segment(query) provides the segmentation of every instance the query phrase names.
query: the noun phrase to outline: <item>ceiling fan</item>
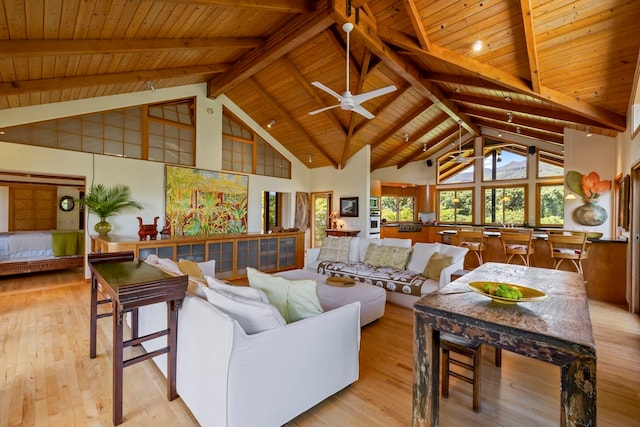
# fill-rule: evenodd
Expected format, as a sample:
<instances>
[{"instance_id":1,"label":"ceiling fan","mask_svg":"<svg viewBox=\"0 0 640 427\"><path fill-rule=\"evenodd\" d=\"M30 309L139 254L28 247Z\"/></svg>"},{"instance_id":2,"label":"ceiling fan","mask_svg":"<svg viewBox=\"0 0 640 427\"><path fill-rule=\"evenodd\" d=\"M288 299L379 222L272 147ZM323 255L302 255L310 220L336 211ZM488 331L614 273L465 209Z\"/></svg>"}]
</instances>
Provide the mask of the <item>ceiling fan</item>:
<instances>
[{"instance_id":1,"label":"ceiling fan","mask_svg":"<svg viewBox=\"0 0 640 427\"><path fill-rule=\"evenodd\" d=\"M457 155L451 155L450 158L454 159L454 163L464 164L469 164L472 160L484 158L483 156L465 157L463 154L462 146L461 131L461 125L462 121L458 119L458 148Z\"/></svg>"},{"instance_id":2,"label":"ceiling fan","mask_svg":"<svg viewBox=\"0 0 640 427\"><path fill-rule=\"evenodd\" d=\"M339 107L343 110L348 111L352 111L359 114L368 119L373 119L375 116L359 104L394 91L398 89L393 85L353 96L349 90L349 46L350 42L349 35L354 28L353 24L348 22L343 25L342 28L346 34L346 91L341 95L316 80L310 84L324 91L337 99L339 104L326 107L308 113L312 115L334 108Z\"/></svg>"}]
</instances>

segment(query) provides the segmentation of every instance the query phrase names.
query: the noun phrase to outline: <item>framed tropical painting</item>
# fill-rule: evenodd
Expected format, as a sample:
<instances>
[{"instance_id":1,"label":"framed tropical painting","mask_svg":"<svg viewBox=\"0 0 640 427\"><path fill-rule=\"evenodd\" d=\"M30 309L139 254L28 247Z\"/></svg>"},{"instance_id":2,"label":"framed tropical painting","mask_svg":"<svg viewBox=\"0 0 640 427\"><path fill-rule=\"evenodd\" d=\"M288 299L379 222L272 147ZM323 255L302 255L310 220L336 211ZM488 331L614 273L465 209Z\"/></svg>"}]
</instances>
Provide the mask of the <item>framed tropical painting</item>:
<instances>
[{"instance_id":1,"label":"framed tropical painting","mask_svg":"<svg viewBox=\"0 0 640 427\"><path fill-rule=\"evenodd\" d=\"M167 165L165 173L165 209L166 223L172 236L200 235L230 233L242 233L247 231L248 176L244 175L177 166Z\"/></svg>"}]
</instances>

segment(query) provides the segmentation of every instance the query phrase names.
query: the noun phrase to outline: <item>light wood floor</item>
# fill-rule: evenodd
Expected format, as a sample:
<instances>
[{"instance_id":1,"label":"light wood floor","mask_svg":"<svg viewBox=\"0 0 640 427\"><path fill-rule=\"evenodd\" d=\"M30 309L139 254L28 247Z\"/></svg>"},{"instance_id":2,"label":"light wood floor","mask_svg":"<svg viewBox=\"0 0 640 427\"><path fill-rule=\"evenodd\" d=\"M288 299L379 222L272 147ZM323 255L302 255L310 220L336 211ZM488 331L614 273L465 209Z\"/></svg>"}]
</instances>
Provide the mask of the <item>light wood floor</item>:
<instances>
[{"instance_id":1,"label":"light wood floor","mask_svg":"<svg viewBox=\"0 0 640 427\"><path fill-rule=\"evenodd\" d=\"M101 319L98 334L98 358L91 360L88 355L89 307L89 287L80 271L71 271L0 279L0 426L111 426L111 319ZM327 426L410 426L412 406L412 310L388 304L385 317L362 329L360 380L288 423L289 427ZM503 351L503 366L499 369L493 366L492 351L484 351L482 382L482 412L474 413L471 409L470 385L453 379L450 398L441 400L441 426L554 426L559 422L559 367ZM598 426L640 426L640 318L610 304L592 301L590 305L598 358ZM150 361L125 368L124 409L125 426L193 426L198 425L181 400L167 401L164 378Z\"/></svg>"}]
</instances>

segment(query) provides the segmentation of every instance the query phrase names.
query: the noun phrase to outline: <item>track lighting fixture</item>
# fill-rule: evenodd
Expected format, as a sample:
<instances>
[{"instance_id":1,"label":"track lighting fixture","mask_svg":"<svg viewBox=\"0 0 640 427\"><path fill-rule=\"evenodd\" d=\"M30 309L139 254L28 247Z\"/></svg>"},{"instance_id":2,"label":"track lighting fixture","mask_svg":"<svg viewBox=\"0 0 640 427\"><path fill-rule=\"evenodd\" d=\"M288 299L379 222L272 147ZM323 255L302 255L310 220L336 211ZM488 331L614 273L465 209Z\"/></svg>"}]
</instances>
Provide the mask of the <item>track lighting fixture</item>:
<instances>
[{"instance_id":1,"label":"track lighting fixture","mask_svg":"<svg viewBox=\"0 0 640 427\"><path fill-rule=\"evenodd\" d=\"M152 90L150 91L155 92L155 88L152 81L148 80L145 82L149 90Z\"/></svg>"},{"instance_id":2,"label":"track lighting fixture","mask_svg":"<svg viewBox=\"0 0 640 427\"><path fill-rule=\"evenodd\" d=\"M308 154L308 163L312 163L312 158L311 154Z\"/></svg>"},{"instance_id":3,"label":"track lighting fixture","mask_svg":"<svg viewBox=\"0 0 640 427\"><path fill-rule=\"evenodd\" d=\"M591 137L593 135L592 132L591 127L586 127L586 135L587 137Z\"/></svg>"},{"instance_id":4,"label":"track lighting fixture","mask_svg":"<svg viewBox=\"0 0 640 427\"><path fill-rule=\"evenodd\" d=\"M516 128L516 132L519 134L521 134L521 132L522 132L520 127L518 125Z\"/></svg>"},{"instance_id":5,"label":"track lighting fixture","mask_svg":"<svg viewBox=\"0 0 640 427\"><path fill-rule=\"evenodd\" d=\"M403 138L404 136L404 142L407 143L409 142L409 135L408 133L404 133Z\"/></svg>"},{"instance_id":6,"label":"track lighting fixture","mask_svg":"<svg viewBox=\"0 0 640 427\"><path fill-rule=\"evenodd\" d=\"M513 121L513 114L512 112L508 112L507 115L507 121L508 123L512 123Z\"/></svg>"},{"instance_id":7,"label":"track lighting fixture","mask_svg":"<svg viewBox=\"0 0 640 427\"><path fill-rule=\"evenodd\" d=\"M507 102L511 102L512 100L511 96L508 95L504 97L504 100Z\"/></svg>"},{"instance_id":8,"label":"track lighting fixture","mask_svg":"<svg viewBox=\"0 0 640 427\"><path fill-rule=\"evenodd\" d=\"M427 144L425 143L423 143L423 152L426 152L427 148Z\"/></svg>"},{"instance_id":9,"label":"track lighting fixture","mask_svg":"<svg viewBox=\"0 0 640 427\"><path fill-rule=\"evenodd\" d=\"M277 122L273 119L271 119L267 125L267 128L272 128L275 124Z\"/></svg>"}]
</instances>

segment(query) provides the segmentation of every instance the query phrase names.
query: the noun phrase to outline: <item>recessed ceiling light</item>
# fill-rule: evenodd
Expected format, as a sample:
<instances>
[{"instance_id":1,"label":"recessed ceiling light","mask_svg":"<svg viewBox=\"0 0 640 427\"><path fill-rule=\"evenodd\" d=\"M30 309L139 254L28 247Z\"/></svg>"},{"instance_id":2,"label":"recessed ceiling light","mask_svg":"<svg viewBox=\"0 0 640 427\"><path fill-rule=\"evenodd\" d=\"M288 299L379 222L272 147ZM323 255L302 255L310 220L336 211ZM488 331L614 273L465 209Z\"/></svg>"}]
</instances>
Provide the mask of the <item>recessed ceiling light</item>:
<instances>
[{"instance_id":1,"label":"recessed ceiling light","mask_svg":"<svg viewBox=\"0 0 640 427\"><path fill-rule=\"evenodd\" d=\"M472 43L472 50L475 52L479 52L482 50L483 44L481 40L477 40Z\"/></svg>"}]
</instances>

